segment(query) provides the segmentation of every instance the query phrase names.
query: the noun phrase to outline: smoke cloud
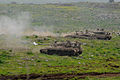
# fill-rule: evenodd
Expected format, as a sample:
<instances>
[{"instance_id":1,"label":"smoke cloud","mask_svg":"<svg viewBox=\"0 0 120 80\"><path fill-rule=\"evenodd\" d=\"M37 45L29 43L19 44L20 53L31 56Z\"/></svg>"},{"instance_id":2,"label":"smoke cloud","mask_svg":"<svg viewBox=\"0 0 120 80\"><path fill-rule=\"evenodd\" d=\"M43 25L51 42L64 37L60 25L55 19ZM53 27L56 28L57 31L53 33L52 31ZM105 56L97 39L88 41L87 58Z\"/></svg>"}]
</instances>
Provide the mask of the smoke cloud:
<instances>
[{"instance_id":1,"label":"smoke cloud","mask_svg":"<svg viewBox=\"0 0 120 80\"><path fill-rule=\"evenodd\" d=\"M12 36L18 36L19 37L23 35L24 30L28 28L30 25L30 18L29 14L24 12L25 13L22 13L18 15L16 16L18 17L14 16L16 18L11 17L13 18L6 16L1 16L0 19L0 32L7 35Z\"/></svg>"},{"instance_id":2,"label":"smoke cloud","mask_svg":"<svg viewBox=\"0 0 120 80\"><path fill-rule=\"evenodd\" d=\"M19 46L19 47L23 47L24 46L20 43L23 42L22 37L24 34L25 30L30 28L30 22L31 24L30 19L31 21L29 13L25 12L23 12L21 13L11 17L5 16L0 16L0 36L4 35L4 37L2 37L2 40L0 42L1 47L7 48L5 47L9 48L7 47L11 48L15 48Z\"/></svg>"},{"instance_id":3,"label":"smoke cloud","mask_svg":"<svg viewBox=\"0 0 120 80\"><path fill-rule=\"evenodd\" d=\"M24 43L28 43L27 41L22 39L22 36L29 35L29 36L33 35L44 36L57 36L57 35L53 33L54 29L54 27L52 26L31 26L32 21L31 21L32 19L29 13L27 12L22 12L22 13L12 16L8 17L10 16L0 16L0 37L2 40L0 42L1 47L6 49L7 48L18 48L22 47L22 48L26 46L26 44L21 44ZM1 38L2 35L3 35L5 36Z\"/></svg>"},{"instance_id":4,"label":"smoke cloud","mask_svg":"<svg viewBox=\"0 0 120 80\"><path fill-rule=\"evenodd\" d=\"M34 26L34 31L30 34L32 35L45 36L51 36L56 37L58 35L54 33L54 27L52 26L36 26L35 28Z\"/></svg>"}]
</instances>

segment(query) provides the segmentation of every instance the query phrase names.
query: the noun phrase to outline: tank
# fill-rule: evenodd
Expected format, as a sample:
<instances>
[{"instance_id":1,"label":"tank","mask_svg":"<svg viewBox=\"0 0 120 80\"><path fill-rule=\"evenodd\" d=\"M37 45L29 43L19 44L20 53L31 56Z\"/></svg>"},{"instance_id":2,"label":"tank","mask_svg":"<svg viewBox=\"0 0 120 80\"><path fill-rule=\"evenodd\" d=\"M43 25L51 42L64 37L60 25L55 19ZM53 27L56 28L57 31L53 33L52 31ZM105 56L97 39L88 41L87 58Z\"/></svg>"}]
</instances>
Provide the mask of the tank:
<instances>
[{"instance_id":1,"label":"tank","mask_svg":"<svg viewBox=\"0 0 120 80\"><path fill-rule=\"evenodd\" d=\"M45 53L46 54L51 55L55 54L61 56L80 56L78 55L82 54L82 50L81 45L83 43L77 42L73 42L67 41L65 42L53 42L55 43L50 46L51 47L45 48L40 50L41 53Z\"/></svg>"},{"instance_id":2,"label":"tank","mask_svg":"<svg viewBox=\"0 0 120 80\"><path fill-rule=\"evenodd\" d=\"M95 33L94 37L95 39L104 40L111 40L112 37L109 35L96 35Z\"/></svg>"},{"instance_id":3,"label":"tank","mask_svg":"<svg viewBox=\"0 0 120 80\"><path fill-rule=\"evenodd\" d=\"M105 31L103 30L105 29L100 29L102 30L95 31L93 32L93 36L95 39L106 40L111 40L112 37L110 33Z\"/></svg>"},{"instance_id":4,"label":"tank","mask_svg":"<svg viewBox=\"0 0 120 80\"><path fill-rule=\"evenodd\" d=\"M67 37L76 38L85 39L93 39L106 40L110 40L112 37L109 32L104 31L104 29L99 30L99 29L96 31L90 31L86 30L85 32L74 32L76 33L69 35L64 36Z\"/></svg>"}]
</instances>

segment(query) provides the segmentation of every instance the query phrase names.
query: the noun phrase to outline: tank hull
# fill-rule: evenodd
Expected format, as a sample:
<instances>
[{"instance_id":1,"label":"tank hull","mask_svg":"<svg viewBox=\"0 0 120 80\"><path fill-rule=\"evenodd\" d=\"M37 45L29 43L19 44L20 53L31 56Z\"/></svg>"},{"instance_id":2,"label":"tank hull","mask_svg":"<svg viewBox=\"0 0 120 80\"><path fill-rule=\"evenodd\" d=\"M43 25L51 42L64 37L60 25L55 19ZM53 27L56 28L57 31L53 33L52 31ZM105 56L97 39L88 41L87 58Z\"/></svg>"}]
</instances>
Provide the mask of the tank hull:
<instances>
[{"instance_id":1,"label":"tank hull","mask_svg":"<svg viewBox=\"0 0 120 80\"><path fill-rule=\"evenodd\" d=\"M65 49L59 48L47 48L45 49L41 49L40 52L43 53L50 55L57 54L55 55L64 56L77 56L81 54L82 54L82 50L80 50L76 48L63 48Z\"/></svg>"},{"instance_id":2,"label":"tank hull","mask_svg":"<svg viewBox=\"0 0 120 80\"><path fill-rule=\"evenodd\" d=\"M95 36L95 38L102 40L111 40L113 38L110 36L103 36L105 35L101 36L102 35L98 36Z\"/></svg>"}]
</instances>

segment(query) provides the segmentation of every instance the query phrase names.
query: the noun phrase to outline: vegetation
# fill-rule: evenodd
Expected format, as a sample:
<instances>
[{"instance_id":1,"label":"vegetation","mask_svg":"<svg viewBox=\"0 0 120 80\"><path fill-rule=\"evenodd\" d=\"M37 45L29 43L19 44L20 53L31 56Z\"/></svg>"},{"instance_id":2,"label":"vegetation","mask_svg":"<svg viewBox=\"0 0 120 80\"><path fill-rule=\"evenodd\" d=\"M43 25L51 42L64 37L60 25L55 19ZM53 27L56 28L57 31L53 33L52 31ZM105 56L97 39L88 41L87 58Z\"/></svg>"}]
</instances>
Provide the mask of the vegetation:
<instances>
[{"instance_id":1,"label":"vegetation","mask_svg":"<svg viewBox=\"0 0 120 80\"><path fill-rule=\"evenodd\" d=\"M83 49L83 54L77 57L60 56L54 55L48 55L37 52L39 48L47 47L42 45L37 46L33 46L31 45L33 49L34 50L32 51L36 53L29 52L26 53L16 52L13 57L12 55L9 59L8 57L13 53L8 53L1 51L1 56L0 60L4 61L4 63L0 63L1 67L0 65L1 71L0 69L0 74L8 75L17 74L34 73L44 74L65 73L73 73L73 72L77 74L78 73L98 72L100 73L109 72L119 72L120 68L120 45L119 47L120 42L118 42L120 39L120 37L116 37L111 40L112 41L96 40L89 40L75 39L71 39L69 40L76 41L80 41L85 43L88 45L84 45L82 46L84 50ZM42 44L46 43L46 41L48 41L50 44L52 39L56 40L56 38L52 38L51 36L51 39L49 41L47 40L42 42ZM67 40L67 38L60 38L58 39L62 41ZM7 54L8 56L5 55ZM29 70L26 69L28 68Z\"/></svg>"},{"instance_id":2,"label":"vegetation","mask_svg":"<svg viewBox=\"0 0 120 80\"><path fill-rule=\"evenodd\" d=\"M87 3L81 2L83 3L72 3L68 5L54 4L34 5L22 4L0 4L0 15L9 15L10 17L14 17L18 16L15 14L23 12L28 12L32 17L32 25L35 26L41 26L52 27L55 33L56 32L66 32L80 29L84 29L88 28L90 29L99 28L99 27L111 30L116 30L120 29L119 27L120 21L119 23L120 17L120 12L119 7L120 9L119 3L112 4L106 3Z\"/></svg>"},{"instance_id":3,"label":"vegetation","mask_svg":"<svg viewBox=\"0 0 120 80\"><path fill-rule=\"evenodd\" d=\"M18 51L4 50L0 49L0 75L10 75L27 74L36 73L44 75L44 74L69 73L76 73L74 74L81 73L87 73L92 72L103 73L107 72L114 73L120 72L120 36L115 36L114 34L112 40L108 41L102 40L96 40L78 39L58 37L49 37L51 36L46 37L42 37L34 35L35 36L25 36L22 38L31 42L31 43L34 41L40 44L49 44L47 45L39 45L35 46L32 44L28 45L31 50L32 51L25 52L21 50L22 51ZM59 33L70 32L74 30L83 29L90 28L88 29L101 28L105 28L110 30L114 30L113 29L118 31L120 28L120 10L112 8L102 8L98 6L94 7L98 4L96 3L95 2L91 8L92 3L74 3L69 6L53 4L37 5L32 5L18 4L20 5L12 4L0 4L0 15L7 15L11 17L14 17L15 12L18 13L23 11L28 12L32 15L32 21L31 25L36 26L44 26L44 25L49 28L49 26L54 26L53 29L55 29L54 33ZM40 49L46 47L54 41L64 41L68 40L75 41L79 41L83 43L86 43L86 45L82 45L83 51L83 53L77 57L71 56L73 57L66 56L50 55L44 54L39 52ZM120 77L114 77L110 78L100 78L100 80L111 80L109 79L119 80L120 78ZM91 78L87 77L86 80L96 80L96 78L95 77ZM77 79L72 79L75 80Z\"/></svg>"}]
</instances>

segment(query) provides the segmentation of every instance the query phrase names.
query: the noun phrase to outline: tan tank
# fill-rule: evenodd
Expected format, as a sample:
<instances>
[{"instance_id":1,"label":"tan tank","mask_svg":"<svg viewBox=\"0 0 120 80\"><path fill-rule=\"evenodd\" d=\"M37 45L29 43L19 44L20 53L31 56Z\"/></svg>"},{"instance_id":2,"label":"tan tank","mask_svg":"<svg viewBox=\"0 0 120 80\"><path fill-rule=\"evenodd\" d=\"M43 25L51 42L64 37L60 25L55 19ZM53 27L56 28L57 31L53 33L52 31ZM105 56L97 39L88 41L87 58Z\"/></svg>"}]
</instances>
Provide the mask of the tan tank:
<instances>
[{"instance_id":1,"label":"tan tank","mask_svg":"<svg viewBox=\"0 0 120 80\"><path fill-rule=\"evenodd\" d=\"M112 37L110 33L108 32L100 31L96 31L98 32L92 32L94 33L93 36L95 39L106 40L111 40Z\"/></svg>"},{"instance_id":2,"label":"tan tank","mask_svg":"<svg viewBox=\"0 0 120 80\"><path fill-rule=\"evenodd\" d=\"M95 39L106 40L110 40L112 37L109 32L104 31L104 29L99 30L98 28L97 31L90 31L86 30L85 32L76 32L73 34L65 36L66 37L76 38L85 39Z\"/></svg>"},{"instance_id":3,"label":"tan tank","mask_svg":"<svg viewBox=\"0 0 120 80\"><path fill-rule=\"evenodd\" d=\"M81 43L79 42L72 42L69 41L65 42L56 42L49 47L44 49L41 49L40 52L43 53L51 55L56 54L56 55L65 56L79 56L77 55L82 54L82 52Z\"/></svg>"}]
</instances>

